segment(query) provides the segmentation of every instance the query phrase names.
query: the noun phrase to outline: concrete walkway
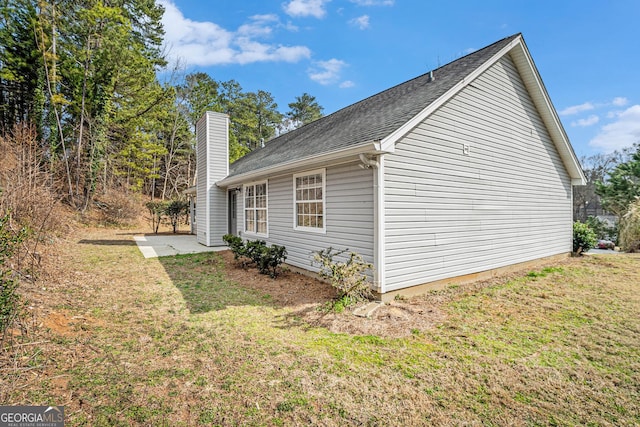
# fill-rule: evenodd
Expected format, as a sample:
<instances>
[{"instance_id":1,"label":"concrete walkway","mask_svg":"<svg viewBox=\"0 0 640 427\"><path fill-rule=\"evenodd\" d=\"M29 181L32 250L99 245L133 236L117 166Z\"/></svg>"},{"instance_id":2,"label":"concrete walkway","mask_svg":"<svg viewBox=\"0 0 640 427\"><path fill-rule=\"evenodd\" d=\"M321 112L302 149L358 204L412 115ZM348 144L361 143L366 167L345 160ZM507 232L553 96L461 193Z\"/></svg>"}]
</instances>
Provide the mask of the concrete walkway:
<instances>
[{"instance_id":1,"label":"concrete walkway","mask_svg":"<svg viewBox=\"0 0 640 427\"><path fill-rule=\"evenodd\" d=\"M207 247L198 243L195 235L176 234L178 235L142 235L133 237L138 247L145 258L151 258L163 256L172 256L180 254L220 251L229 249L225 246Z\"/></svg>"},{"instance_id":2,"label":"concrete walkway","mask_svg":"<svg viewBox=\"0 0 640 427\"><path fill-rule=\"evenodd\" d=\"M593 248L586 252L585 251L585 255L603 254L612 255L616 255L623 254L625 253L618 250L602 249Z\"/></svg>"}]
</instances>

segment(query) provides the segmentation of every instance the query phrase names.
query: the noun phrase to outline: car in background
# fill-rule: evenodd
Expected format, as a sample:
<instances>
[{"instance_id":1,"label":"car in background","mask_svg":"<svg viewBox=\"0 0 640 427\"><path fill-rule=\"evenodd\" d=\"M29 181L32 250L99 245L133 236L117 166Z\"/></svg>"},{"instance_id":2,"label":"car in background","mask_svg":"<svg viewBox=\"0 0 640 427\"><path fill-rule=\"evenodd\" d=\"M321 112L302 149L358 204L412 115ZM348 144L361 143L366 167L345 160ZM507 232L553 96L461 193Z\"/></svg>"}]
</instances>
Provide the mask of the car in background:
<instances>
[{"instance_id":1,"label":"car in background","mask_svg":"<svg viewBox=\"0 0 640 427\"><path fill-rule=\"evenodd\" d=\"M608 240L603 239L599 240L596 246L599 249L608 249L615 250L615 243L609 240Z\"/></svg>"}]
</instances>

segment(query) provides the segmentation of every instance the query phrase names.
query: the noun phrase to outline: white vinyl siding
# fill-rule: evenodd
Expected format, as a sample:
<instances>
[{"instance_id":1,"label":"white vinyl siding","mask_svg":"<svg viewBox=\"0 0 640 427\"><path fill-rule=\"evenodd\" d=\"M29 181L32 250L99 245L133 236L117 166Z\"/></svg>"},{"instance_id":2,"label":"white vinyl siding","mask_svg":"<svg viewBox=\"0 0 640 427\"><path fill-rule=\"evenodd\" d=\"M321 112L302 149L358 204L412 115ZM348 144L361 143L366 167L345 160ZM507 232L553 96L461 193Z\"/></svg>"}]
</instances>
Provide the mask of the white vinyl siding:
<instances>
[{"instance_id":1,"label":"white vinyl siding","mask_svg":"<svg viewBox=\"0 0 640 427\"><path fill-rule=\"evenodd\" d=\"M307 231L297 230L293 227L294 205L294 185L293 174L270 177L268 181L268 237L264 238L268 244L284 245L288 253L287 263L308 270L317 271L317 267L312 264L313 252L324 249L330 246L337 249L346 249L360 253L367 262L373 263L373 233L374 227L373 176L371 169L361 169L355 162L326 168L324 179L324 192L325 214L323 219L326 229L325 233L311 233ZM243 210L238 209L238 222L244 221ZM250 239L255 237L243 232L242 237Z\"/></svg>"},{"instance_id":2,"label":"white vinyl siding","mask_svg":"<svg viewBox=\"0 0 640 427\"><path fill-rule=\"evenodd\" d=\"M482 271L571 251L571 180L553 143L510 57L505 56L410 132L397 143L395 152L385 156L385 290L390 291L433 281ZM467 156L463 149L466 144L470 148Z\"/></svg>"},{"instance_id":3,"label":"white vinyl siding","mask_svg":"<svg viewBox=\"0 0 640 427\"><path fill-rule=\"evenodd\" d=\"M294 190L293 194L294 202L294 213L293 217L295 230L325 233L324 211L325 213L325 169L293 175L293 182Z\"/></svg>"},{"instance_id":4,"label":"white vinyl siding","mask_svg":"<svg viewBox=\"0 0 640 427\"><path fill-rule=\"evenodd\" d=\"M244 204L244 232L264 236L268 235L268 209L267 182L261 182L259 183L254 183L244 186L243 194Z\"/></svg>"},{"instance_id":5,"label":"white vinyl siding","mask_svg":"<svg viewBox=\"0 0 640 427\"><path fill-rule=\"evenodd\" d=\"M196 206L197 234L197 241L207 246L223 245L222 236L228 232L227 204L227 191L216 186L215 182L222 179L228 175L228 152L227 148L228 128L228 119L227 114L208 112L197 122L197 202Z\"/></svg>"}]
</instances>

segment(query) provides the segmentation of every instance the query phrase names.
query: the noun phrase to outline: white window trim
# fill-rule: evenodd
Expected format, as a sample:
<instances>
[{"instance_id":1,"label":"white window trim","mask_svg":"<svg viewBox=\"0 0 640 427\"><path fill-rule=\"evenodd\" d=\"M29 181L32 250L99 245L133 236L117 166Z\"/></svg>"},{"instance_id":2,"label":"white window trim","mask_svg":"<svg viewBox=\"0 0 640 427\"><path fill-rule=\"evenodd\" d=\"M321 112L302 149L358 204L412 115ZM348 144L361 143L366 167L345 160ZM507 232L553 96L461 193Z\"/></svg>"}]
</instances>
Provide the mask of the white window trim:
<instances>
[{"instance_id":1,"label":"white window trim","mask_svg":"<svg viewBox=\"0 0 640 427\"><path fill-rule=\"evenodd\" d=\"M326 168L313 170L298 173L293 175L292 182L293 190L292 188L293 212L292 218L293 222L293 229L297 231L309 232L319 234L326 234L327 219L326 204ZM315 227L305 227L297 225L297 211L296 188L296 178L311 175L322 174L322 192L323 222L323 228Z\"/></svg>"},{"instance_id":2,"label":"white window trim","mask_svg":"<svg viewBox=\"0 0 640 427\"><path fill-rule=\"evenodd\" d=\"M244 184L242 190L242 207L243 205L242 214L243 214L242 221L243 221L242 228L244 235L259 237L269 237L269 189L268 180L263 181L256 181ZM266 193L266 212L267 216L266 227L267 231L266 233L262 233L247 231L246 226L246 203L245 192L246 188L252 186L261 185L263 184L265 185ZM257 215L256 218L256 230L257 228ZM255 213L255 206L254 211Z\"/></svg>"}]
</instances>

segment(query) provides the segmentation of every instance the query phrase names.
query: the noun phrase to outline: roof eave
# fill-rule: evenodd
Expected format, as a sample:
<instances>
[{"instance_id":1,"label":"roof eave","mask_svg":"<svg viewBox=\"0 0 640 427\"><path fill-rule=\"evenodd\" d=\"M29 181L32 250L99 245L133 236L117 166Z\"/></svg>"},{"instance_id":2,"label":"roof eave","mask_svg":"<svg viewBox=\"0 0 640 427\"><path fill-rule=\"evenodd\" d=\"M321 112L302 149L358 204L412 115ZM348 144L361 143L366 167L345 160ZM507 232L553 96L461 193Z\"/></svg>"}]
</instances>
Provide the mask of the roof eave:
<instances>
[{"instance_id":1,"label":"roof eave","mask_svg":"<svg viewBox=\"0 0 640 427\"><path fill-rule=\"evenodd\" d=\"M261 168L244 173L227 177L215 183L219 187L227 187L256 180L267 176L271 176L291 171L295 169L303 169L309 167L314 167L319 164L326 163L352 156L356 156L360 154L379 154L384 152L381 148L380 141L370 141L343 149L335 150L331 152L286 162L270 167Z\"/></svg>"},{"instance_id":2,"label":"roof eave","mask_svg":"<svg viewBox=\"0 0 640 427\"><path fill-rule=\"evenodd\" d=\"M522 76L523 80L542 119L571 178L572 185L585 185L586 179L583 170L556 111L554 107L529 51L522 37L520 36L516 45L510 52L513 60Z\"/></svg>"},{"instance_id":3,"label":"roof eave","mask_svg":"<svg viewBox=\"0 0 640 427\"><path fill-rule=\"evenodd\" d=\"M506 45L492 57L455 85L402 126L386 137L381 142L381 146L382 150L393 151L393 148L399 140L434 112L485 71L498 61L501 57L512 49L520 41L521 35ZM438 78L436 73L435 78Z\"/></svg>"}]
</instances>

